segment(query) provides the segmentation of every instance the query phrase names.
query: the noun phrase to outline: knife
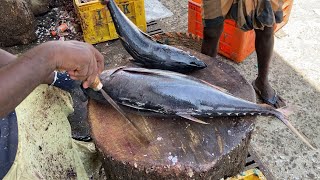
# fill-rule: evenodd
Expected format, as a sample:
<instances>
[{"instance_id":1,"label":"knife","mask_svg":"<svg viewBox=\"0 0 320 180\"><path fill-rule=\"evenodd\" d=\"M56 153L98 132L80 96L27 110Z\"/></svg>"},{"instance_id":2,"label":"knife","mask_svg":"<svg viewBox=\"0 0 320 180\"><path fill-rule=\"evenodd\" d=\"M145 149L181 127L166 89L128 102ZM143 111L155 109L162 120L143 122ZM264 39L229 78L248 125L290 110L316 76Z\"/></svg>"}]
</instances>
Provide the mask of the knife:
<instances>
[{"instance_id":1,"label":"knife","mask_svg":"<svg viewBox=\"0 0 320 180\"><path fill-rule=\"evenodd\" d=\"M114 100L102 89L103 85L98 77L96 77L95 81L92 83L91 88L95 91L100 91L105 99L119 112L122 116L132 127L139 132L143 139L142 139L145 143L149 144L150 142L148 138L137 126L126 114Z\"/></svg>"}]
</instances>

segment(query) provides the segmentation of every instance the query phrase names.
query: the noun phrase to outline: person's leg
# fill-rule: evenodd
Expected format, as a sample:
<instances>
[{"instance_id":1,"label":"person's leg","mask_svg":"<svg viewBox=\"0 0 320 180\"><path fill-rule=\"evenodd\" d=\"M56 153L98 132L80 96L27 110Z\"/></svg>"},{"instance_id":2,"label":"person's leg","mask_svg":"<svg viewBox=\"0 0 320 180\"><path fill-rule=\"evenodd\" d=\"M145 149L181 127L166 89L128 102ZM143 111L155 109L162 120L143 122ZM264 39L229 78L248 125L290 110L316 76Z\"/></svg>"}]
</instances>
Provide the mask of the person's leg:
<instances>
[{"instance_id":1,"label":"person's leg","mask_svg":"<svg viewBox=\"0 0 320 180\"><path fill-rule=\"evenodd\" d=\"M223 30L223 23L221 23L221 24L215 27L204 27L203 32L203 38L201 50L201 53L205 54L212 57L216 57L217 55L219 39Z\"/></svg>"},{"instance_id":2,"label":"person's leg","mask_svg":"<svg viewBox=\"0 0 320 180\"><path fill-rule=\"evenodd\" d=\"M201 53L205 54L212 57L216 57L218 49L218 47L219 39L222 33L224 24L224 20L226 15L230 9L233 3L233 0L206 0L202 2L202 6L203 30L203 38L201 50Z\"/></svg>"},{"instance_id":3,"label":"person's leg","mask_svg":"<svg viewBox=\"0 0 320 180\"><path fill-rule=\"evenodd\" d=\"M256 37L255 42L255 46L257 55L258 67L258 76L255 81L254 84L256 88L260 91L260 94L263 99L275 100L276 101L274 106L277 108L284 106L285 106L285 102L282 98L278 96L278 99L273 99L275 96L275 91L271 86L268 79L269 69L273 52L274 42L274 34L273 36L274 31L272 27L264 27L264 30L255 29Z\"/></svg>"}]
</instances>

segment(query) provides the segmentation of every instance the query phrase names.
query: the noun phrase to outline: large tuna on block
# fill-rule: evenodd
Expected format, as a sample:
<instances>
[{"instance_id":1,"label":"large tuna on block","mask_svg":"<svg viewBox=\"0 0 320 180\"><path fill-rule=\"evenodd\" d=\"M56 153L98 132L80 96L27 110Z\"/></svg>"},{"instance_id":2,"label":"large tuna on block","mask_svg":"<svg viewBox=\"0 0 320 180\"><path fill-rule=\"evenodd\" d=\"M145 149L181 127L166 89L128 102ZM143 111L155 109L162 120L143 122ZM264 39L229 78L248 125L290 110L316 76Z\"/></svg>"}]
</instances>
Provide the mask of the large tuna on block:
<instances>
[{"instance_id":1,"label":"large tuna on block","mask_svg":"<svg viewBox=\"0 0 320 180\"><path fill-rule=\"evenodd\" d=\"M304 142L310 147L314 148L306 139L306 138L297 131L288 120L282 109L277 109L265 104L257 104L231 95L225 92L222 88L218 87L196 78L178 73L161 70L153 70L141 68L120 67L115 69L105 71L101 74L100 79L104 86L104 90L119 104L137 113L142 113L146 115L177 116L200 123L207 124L196 117L238 116L255 115L269 115L277 117L280 120L289 128ZM104 103L107 103L103 96L97 92L87 90L88 94L91 98Z\"/></svg>"}]
</instances>

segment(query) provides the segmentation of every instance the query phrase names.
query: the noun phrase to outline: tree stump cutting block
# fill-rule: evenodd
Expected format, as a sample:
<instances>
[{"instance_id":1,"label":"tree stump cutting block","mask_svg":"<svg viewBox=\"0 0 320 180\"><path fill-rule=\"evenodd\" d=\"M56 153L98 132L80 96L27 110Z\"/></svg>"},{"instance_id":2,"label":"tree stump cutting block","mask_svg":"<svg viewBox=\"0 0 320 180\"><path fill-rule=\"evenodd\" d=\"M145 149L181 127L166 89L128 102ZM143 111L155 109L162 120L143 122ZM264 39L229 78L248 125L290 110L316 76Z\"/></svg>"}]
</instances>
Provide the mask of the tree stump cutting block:
<instances>
[{"instance_id":1,"label":"tree stump cutting block","mask_svg":"<svg viewBox=\"0 0 320 180\"><path fill-rule=\"evenodd\" d=\"M238 117L228 117L200 118L211 124L207 125L200 124L181 118L163 118L142 116L130 113L127 114L134 122L149 140L149 144L141 140L141 134L127 122L123 118L111 105L103 105L90 99L89 106L89 119L93 138L100 153L103 158L103 165L108 179L153 179L157 180L162 179L219 179L225 177L229 177L237 174L244 168L248 150L249 141L253 128L254 116ZM255 94L250 84L231 66L222 62L189 49L180 47L185 51L189 51L200 59L206 62L208 67L202 70L188 74L224 88L234 95L250 101L255 101Z\"/></svg>"}]
</instances>

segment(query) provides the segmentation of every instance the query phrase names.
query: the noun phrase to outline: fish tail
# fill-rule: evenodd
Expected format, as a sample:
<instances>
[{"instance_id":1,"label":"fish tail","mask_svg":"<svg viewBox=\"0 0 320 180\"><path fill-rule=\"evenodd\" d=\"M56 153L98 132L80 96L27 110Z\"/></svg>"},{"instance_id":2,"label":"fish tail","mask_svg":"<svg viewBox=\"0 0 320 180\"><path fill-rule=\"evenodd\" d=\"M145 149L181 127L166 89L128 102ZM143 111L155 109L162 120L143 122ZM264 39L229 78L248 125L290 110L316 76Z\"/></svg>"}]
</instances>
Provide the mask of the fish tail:
<instances>
[{"instance_id":1,"label":"fish tail","mask_svg":"<svg viewBox=\"0 0 320 180\"><path fill-rule=\"evenodd\" d=\"M288 119L288 115L293 112L291 108L286 107L284 108L280 108L275 110L274 115L280 120L294 133L309 147L314 150L316 150L316 147L311 144L308 139L295 128Z\"/></svg>"},{"instance_id":2,"label":"fish tail","mask_svg":"<svg viewBox=\"0 0 320 180\"><path fill-rule=\"evenodd\" d=\"M292 113L293 115L294 109L292 106L287 106L285 107L284 107L276 109L276 111L280 112L281 113L286 117L289 117Z\"/></svg>"}]
</instances>

